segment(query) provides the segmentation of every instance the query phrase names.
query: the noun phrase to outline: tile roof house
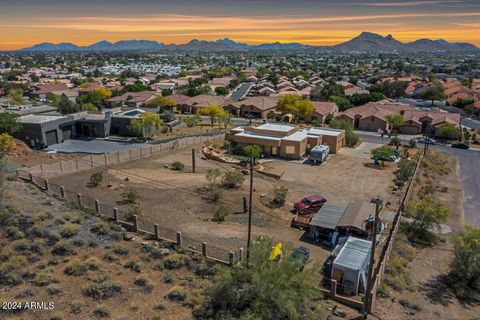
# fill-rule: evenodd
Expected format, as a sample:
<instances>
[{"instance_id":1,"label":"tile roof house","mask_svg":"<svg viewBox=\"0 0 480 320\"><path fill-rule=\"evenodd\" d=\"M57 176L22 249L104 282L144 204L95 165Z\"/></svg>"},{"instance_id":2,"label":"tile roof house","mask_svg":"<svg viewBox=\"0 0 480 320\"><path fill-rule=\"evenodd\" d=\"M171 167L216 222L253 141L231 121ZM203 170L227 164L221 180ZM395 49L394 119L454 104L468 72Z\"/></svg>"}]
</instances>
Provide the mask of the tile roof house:
<instances>
[{"instance_id":1,"label":"tile roof house","mask_svg":"<svg viewBox=\"0 0 480 320\"><path fill-rule=\"evenodd\" d=\"M471 93L463 92L459 92L447 98L447 100L446 100L449 105L454 105L457 101L458 100L462 100L473 99L473 95L469 94Z\"/></svg>"},{"instance_id":2,"label":"tile roof house","mask_svg":"<svg viewBox=\"0 0 480 320\"><path fill-rule=\"evenodd\" d=\"M53 92L54 91L60 91L67 90L69 89L67 85L65 84L41 84L43 85L38 85L35 90L30 93L31 98L45 99L46 95Z\"/></svg>"},{"instance_id":3,"label":"tile roof house","mask_svg":"<svg viewBox=\"0 0 480 320\"><path fill-rule=\"evenodd\" d=\"M249 117L254 118L267 119L268 112L275 111L278 101L279 97L268 97L261 96L244 99L246 100L235 102L225 107L225 109L236 116Z\"/></svg>"},{"instance_id":4,"label":"tile roof house","mask_svg":"<svg viewBox=\"0 0 480 320\"><path fill-rule=\"evenodd\" d=\"M460 127L460 123L461 115L457 113L451 113L444 111L434 111L412 110L406 110L403 115L404 123L402 127L401 132L405 134L422 134L426 132L429 126L434 128L433 135L438 136L439 127L443 124L449 123L454 124Z\"/></svg>"},{"instance_id":5,"label":"tile roof house","mask_svg":"<svg viewBox=\"0 0 480 320\"><path fill-rule=\"evenodd\" d=\"M324 122L327 115L330 114L336 115L339 111L339 109L337 105L333 102L332 102L311 101L312 104L314 108L313 114L306 120L311 121L317 121L322 123Z\"/></svg>"},{"instance_id":6,"label":"tile roof house","mask_svg":"<svg viewBox=\"0 0 480 320\"><path fill-rule=\"evenodd\" d=\"M149 101L161 95L157 92L151 91L142 91L140 92L127 92L120 96L113 97L105 101L111 107L125 106L133 108L141 107Z\"/></svg>"},{"instance_id":7,"label":"tile roof house","mask_svg":"<svg viewBox=\"0 0 480 320\"><path fill-rule=\"evenodd\" d=\"M185 102L185 104L187 107L187 112L191 113L195 113L198 108L206 107L214 105L217 105L223 107L233 103L231 99L221 96L207 95L203 94L205 95L200 95L192 97Z\"/></svg>"},{"instance_id":8,"label":"tile roof house","mask_svg":"<svg viewBox=\"0 0 480 320\"><path fill-rule=\"evenodd\" d=\"M416 109L406 104L394 103L380 103L369 103L365 105L349 109L339 114L336 118L351 121L354 127L354 128L365 131L377 131L381 130L385 132L390 130L386 116L389 115L399 114L408 110L416 110Z\"/></svg>"}]
</instances>

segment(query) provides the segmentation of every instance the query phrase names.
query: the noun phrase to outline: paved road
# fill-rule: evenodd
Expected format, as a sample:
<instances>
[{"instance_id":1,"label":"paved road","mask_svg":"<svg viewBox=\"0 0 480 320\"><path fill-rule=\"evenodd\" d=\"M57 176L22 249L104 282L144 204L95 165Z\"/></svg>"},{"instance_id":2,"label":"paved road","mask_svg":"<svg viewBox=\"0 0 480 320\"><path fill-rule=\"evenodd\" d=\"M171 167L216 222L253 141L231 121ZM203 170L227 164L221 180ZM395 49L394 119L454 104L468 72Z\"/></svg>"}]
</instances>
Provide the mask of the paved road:
<instances>
[{"instance_id":1,"label":"paved road","mask_svg":"<svg viewBox=\"0 0 480 320\"><path fill-rule=\"evenodd\" d=\"M474 225L480 225L480 151L456 149L449 146L435 145L430 148L437 150L456 156L459 162L460 170L460 177L463 184L464 194L463 202L465 219L466 223ZM382 138L376 133L356 131L362 141L374 143L382 143ZM400 137L406 141L410 140L408 136ZM388 142L388 138L384 138L384 142Z\"/></svg>"},{"instance_id":2,"label":"paved road","mask_svg":"<svg viewBox=\"0 0 480 320\"><path fill-rule=\"evenodd\" d=\"M466 127L476 129L480 128L480 121L475 120L468 118L463 117L461 120L461 124Z\"/></svg>"}]
</instances>

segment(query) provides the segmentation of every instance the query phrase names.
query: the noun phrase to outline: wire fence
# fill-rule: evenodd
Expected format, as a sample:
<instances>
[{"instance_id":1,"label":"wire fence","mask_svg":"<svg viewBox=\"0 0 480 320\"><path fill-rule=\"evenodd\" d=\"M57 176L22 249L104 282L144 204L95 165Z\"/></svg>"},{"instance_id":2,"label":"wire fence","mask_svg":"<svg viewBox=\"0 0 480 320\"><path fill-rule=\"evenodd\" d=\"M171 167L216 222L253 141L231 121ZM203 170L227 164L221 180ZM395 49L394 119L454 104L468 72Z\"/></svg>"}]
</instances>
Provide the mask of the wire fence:
<instances>
[{"instance_id":1,"label":"wire fence","mask_svg":"<svg viewBox=\"0 0 480 320\"><path fill-rule=\"evenodd\" d=\"M232 251L214 246L203 241L185 236L181 232L142 220L137 216L125 210L118 210L117 208L109 206L97 200L67 189L63 186L52 183L46 178L22 171L17 176L23 179L29 181L41 189L67 202L71 205L86 212L104 219L114 221L122 225L128 230L149 236L153 239L160 241L166 241L180 245L193 252L202 254L206 257L227 265L232 265L241 261L243 257L242 249Z\"/></svg>"}]
</instances>

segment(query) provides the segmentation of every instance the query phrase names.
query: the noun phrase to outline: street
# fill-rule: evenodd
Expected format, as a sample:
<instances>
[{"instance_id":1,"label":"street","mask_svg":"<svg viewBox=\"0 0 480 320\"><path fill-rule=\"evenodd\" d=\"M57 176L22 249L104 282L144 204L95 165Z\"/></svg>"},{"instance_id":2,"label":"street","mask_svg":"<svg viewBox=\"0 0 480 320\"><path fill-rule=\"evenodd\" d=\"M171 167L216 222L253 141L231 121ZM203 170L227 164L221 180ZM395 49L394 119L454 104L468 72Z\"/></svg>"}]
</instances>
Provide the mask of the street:
<instances>
[{"instance_id":1,"label":"street","mask_svg":"<svg viewBox=\"0 0 480 320\"><path fill-rule=\"evenodd\" d=\"M465 150L453 148L449 146L439 145L431 145L430 148L450 154L455 155L459 161L460 175L463 185L464 194L463 199L465 222L474 225L480 225L480 152L473 150ZM382 137L377 133L369 132L356 131L362 141L382 144ZM408 142L411 136L401 136L402 141ZM389 141L388 137L384 137L383 142L385 143Z\"/></svg>"}]
</instances>

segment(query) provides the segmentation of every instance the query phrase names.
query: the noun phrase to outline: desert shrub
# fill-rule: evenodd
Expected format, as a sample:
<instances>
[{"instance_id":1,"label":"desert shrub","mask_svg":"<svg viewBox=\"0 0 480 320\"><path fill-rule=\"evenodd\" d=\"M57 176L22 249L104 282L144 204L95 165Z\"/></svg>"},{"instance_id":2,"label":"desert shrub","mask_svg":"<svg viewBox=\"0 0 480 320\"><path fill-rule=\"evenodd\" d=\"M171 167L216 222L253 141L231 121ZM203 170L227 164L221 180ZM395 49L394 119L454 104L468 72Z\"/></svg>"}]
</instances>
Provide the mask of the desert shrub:
<instances>
[{"instance_id":1,"label":"desert shrub","mask_svg":"<svg viewBox=\"0 0 480 320\"><path fill-rule=\"evenodd\" d=\"M62 291L61 287L54 285L47 287L47 293L50 295L58 295L62 293Z\"/></svg>"},{"instance_id":2,"label":"desert shrub","mask_svg":"<svg viewBox=\"0 0 480 320\"><path fill-rule=\"evenodd\" d=\"M212 220L219 223L225 221L225 219L230 213L230 209L227 207L222 205L215 209L214 214Z\"/></svg>"},{"instance_id":3,"label":"desert shrub","mask_svg":"<svg viewBox=\"0 0 480 320\"><path fill-rule=\"evenodd\" d=\"M178 269L184 266L185 264L188 260L188 256L182 254L174 253L165 258L164 260L164 264L165 268L170 270L174 269Z\"/></svg>"},{"instance_id":4,"label":"desert shrub","mask_svg":"<svg viewBox=\"0 0 480 320\"><path fill-rule=\"evenodd\" d=\"M275 206L279 206L280 207L284 205L286 200L286 197L288 193L288 189L284 186L274 187L274 196L272 202Z\"/></svg>"},{"instance_id":5,"label":"desert shrub","mask_svg":"<svg viewBox=\"0 0 480 320\"><path fill-rule=\"evenodd\" d=\"M121 285L115 282L112 282L110 279L103 277L90 282L83 288L83 292L85 296L91 297L95 299L103 299L113 297L117 295L121 294L123 289Z\"/></svg>"},{"instance_id":6,"label":"desert shrub","mask_svg":"<svg viewBox=\"0 0 480 320\"><path fill-rule=\"evenodd\" d=\"M176 301L185 301L187 298L187 294L185 290L185 289L175 286L177 287L173 287L167 294L166 297L171 300Z\"/></svg>"},{"instance_id":7,"label":"desert shrub","mask_svg":"<svg viewBox=\"0 0 480 320\"><path fill-rule=\"evenodd\" d=\"M10 257L14 255L14 251L11 247L7 246L3 246L5 247L0 248L0 261L5 261L9 259Z\"/></svg>"},{"instance_id":8,"label":"desert shrub","mask_svg":"<svg viewBox=\"0 0 480 320\"><path fill-rule=\"evenodd\" d=\"M138 191L132 187L127 186L123 191L121 194L121 196L124 202L128 203L133 204L138 202L140 197Z\"/></svg>"},{"instance_id":9,"label":"desert shrub","mask_svg":"<svg viewBox=\"0 0 480 320\"><path fill-rule=\"evenodd\" d=\"M91 175L88 184L87 182L87 187L91 188L95 188L99 186L103 180L103 174L100 170L99 172L96 172Z\"/></svg>"},{"instance_id":10,"label":"desert shrub","mask_svg":"<svg viewBox=\"0 0 480 320\"><path fill-rule=\"evenodd\" d=\"M76 224L68 223L70 224L65 224L62 231L61 230L61 235L66 238L72 237L78 233L81 227L80 225Z\"/></svg>"},{"instance_id":11,"label":"desert shrub","mask_svg":"<svg viewBox=\"0 0 480 320\"><path fill-rule=\"evenodd\" d=\"M144 276L139 276L134 280L134 284L137 286L142 287L145 292L150 292L153 290L153 286L151 280L148 278Z\"/></svg>"},{"instance_id":12,"label":"desert shrub","mask_svg":"<svg viewBox=\"0 0 480 320\"><path fill-rule=\"evenodd\" d=\"M64 318L64 316L62 312L54 312L50 318L48 319L53 320L63 320Z\"/></svg>"},{"instance_id":13,"label":"desert shrub","mask_svg":"<svg viewBox=\"0 0 480 320\"><path fill-rule=\"evenodd\" d=\"M24 256L11 256L7 262L0 264L0 283L5 285L12 286L20 284L22 281L22 271L28 264L28 259Z\"/></svg>"},{"instance_id":14,"label":"desert shrub","mask_svg":"<svg viewBox=\"0 0 480 320\"><path fill-rule=\"evenodd\" d=\"M134 215L139 216L143 215L142 207L138 204L133 204L129 206L125 215L125 220L129 222L133 222L134 220Z\"/></svg>"},{"instance_id":15,"label":"desert shrub","mask_svg":"<svg viewBox=\"0 0 480 320\"><path fill-rule=\"evenodd\" d=\"M208 262L205 258L199 255L194 255L190 260L188 264L188 268L192 271L199 276L203 277L212 276L214 275L214 269L212 264Z\"/></svg>"},{"instance_id":16,"label":"desert shrub","mask_svg":"<svg viewBox=\"0 0 480 320\"><path fill-rule=\"evenodd\" d=\"M34 296L36 292L35 288L27 288L19 291L15 294L15 298L23 298L32 297Z\"/></svg>"},{"instance_id":17,"label":"desert shrub","mask_svg":"<svg viewBox=\"0 0 480 320\"><path fill-rule=\"evenodd\" d=\"M163 277L163 282L166 283L173 283L174 279L173 275L169 272L166 272Z\"/></svg>"},{"instance_id":18,"label":"desert shrub","mask_svg":"<svg viewBox=\"0 0 480 320\"><path fill-rule=\"evenodd\" d=\"M175 171L180 171L180 172L184 170L185 166L182 162L176 161L174 161L170 166L171 169Z\"/></svg>"},{"instance_id":19,"label":"desert shrub","mask_svg":"<svg viewBox=\"0 0 480 320\"><path fill-rule=\"evenodd\" d=\"M115 254L124 256L129 255L130 252L128 248L126 247L120 246L113 248L113 251Z\"/></svg>"},{"instance_id":20,"label":"desert shrub","mask_svg":"<svg viewBox=\"0 0 480 320\"><path fill-rule=\"evenodd\" d=\"M10 240L16 240L21 239L24 235L17 227L13 226L7 226L9 227L5 228L5 233L6 237Z\"/></svg>"},{"instance_id":21,"label":"desert shrub","mask_svg":"<svg viewBox=\"0 0 480 320\"><path fill-rule=\"evenodd\" d=\"M52 269L46 269L44 270L36 271L33 279L33 284L37 286L45 286L50 284L54 282L56 282Z\"/></svg>"},{"instance_id":22,"label":"desert shrub","mask_svg":"<svg viewBox=\"0 0 480 320\"><path fill-rule=\"evenodd\" d=\"M166 307L165 306L163 303L158 303L154 305L153 308L153 309L158 310L165 310Z\"/></svg>"},{"instance_id":23,"label":"desert shrub","mask_svg":"<svg viewBox=\"0 0 480 320\"><path fill-rule=\"evenodd\" d=\"M411 160L406 159L402 159L399 163L398 165L398 169L396 171L395 184L398 186L404 185L410 178L413 174L415 167L415 162Z\"/></svg>"},{"instance_id":24,"label":"desert shrub","mask_svg":"<svg viewBox=\"0 0 480 320\"><path fill-rule=\"evenodd\" d=\"M106 318L110 316L110 312L108 308L105 306L102 305L95 308L93 312L94 316L101 318Z\"/></svg>"},{"instance_id":25,"label":"desert shrub","mask_svg":"<svg viewBox=\"0 0 480 320\"><path fill-rule=\"evenodd\" d=\"M62 240L55 244L52 250L52 253L56 255L64 256L69 255L74 255L75 253L74 249L72 245Z\"/></svg>"},{"instance_id":26,"label":"desert shrub","mask_svg":"<svg viewBox=\"0 0 480 320\"><path fill-rule=\"evenodd\" d=\"M50 245L52 245L56 243L61 240L62 237L61 237L60 233L59 233L55 231L51 231L49 232L45 232L47 233L43 236L47 239L47 243Z\"/></svg>"},{"instance_id":27,"label":"desert shrub","mask_svg":"<svg viewBox=\"0 0 480 320\"><path fill-rule=\"evenodd\" d=\"M84 240L80 238L76 238L71 241L72 245L74 245L76 247L81 247L85 245L85 240Z\"/></svg>"},{"instance_id":28,"label":"desert shrub","mask_svg":"<svg viewBox=\"0 0 480 320\"><path fill-rule=\"evenodd\" d=\"M84 301L80 300L74 300L70 305L70 312L73 314L80 314L85 307L86 305Z\"/></svg>"},{"instance_id":29,"label":"desert shrub","mask_svg":"<svg viewBox=\"0 0 480 320\"><path fill-rule=\"evenodd\" d=\"M85 275L88 271L88 266L85 264L81 262L77 261L71 263L65 268L64 273L70 276L80 276Z\"/></svg>"},{"instance_id":30,"label":"desert shrub","mask_svg":"<svg viewBox=\"0 0 480 320\"><path fill-rule=\"evenodd\" d=\"M222 185L227 188L234 189L241 187L241 186L245 179L245 177L242 172L235 170L234 171L230 171L226 172L225 173L222 178Z\"/></svg>"},{"instance_id":31,"label":"desert shrub","mask_svg":"<svg viewBox=\"0 0 480 320\"><path fill-rule=\"evenodd\" d=\"M103 257L104 260L109 262L113 262L118 261L118 258L114 255L110 253L106 253Z\"/></svg>"},{"instance_id":32,"label":"desert shrub","mask_svg":"<svg viewBox=\"0 0 480 320\"><path fill-rule=\"evenodd\" d=\"M103 221L100 221L93 224L92 225L90 229L90 231L98 235L107 235L110 230L110 228L109 224Z\"/></svg>"},{"instance_id":33,"label":"desert shrub","mask_svg":"<svg viewBox=\"0 0 480 320\"><path fill-rule=\"evenodd\" d=\"M33 219L37 222L44 221L51 219L53 216L52 212L44 210L41 210L35 215Z\"/></svg>"},{"instance_id":34,"label":"desert shrub","mask_svg":"<svg viewBox=\"0 0 480 320\"><path fill-rule=\"evenodd\" d=\"M30 243L31 241L27 239L21 239L19 240L18 240L13 243L13 247L15 251L19 251L21 252L25 251L29 251L31 246Z\"/></svg>"},{"instance_id":35,"label":"desert shrub","mask_svg":"<svg viewBox=\"0 0 480 320\"><path fill-rule=\"evenodd\" d=\"M217 203L221 198L222 197L222 193L220 189L216 186L210 189L209 190L206 196L206 200L209 202L213 203Z\"/></svg>"},{"instance_id":36,"label":"desert shrub","mask_svg":"<svg viewBox=\"0 0 480 320\"><path fill-rule=\"evenodd\" d=\"M127 262L124 267L129 269L134 272L140 273L143 266L143 264L141 261L135 260L131 260Z\"/></svg>"}]
</instances>

